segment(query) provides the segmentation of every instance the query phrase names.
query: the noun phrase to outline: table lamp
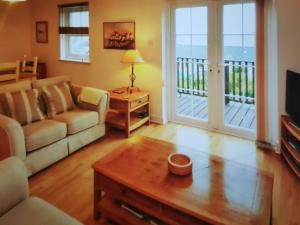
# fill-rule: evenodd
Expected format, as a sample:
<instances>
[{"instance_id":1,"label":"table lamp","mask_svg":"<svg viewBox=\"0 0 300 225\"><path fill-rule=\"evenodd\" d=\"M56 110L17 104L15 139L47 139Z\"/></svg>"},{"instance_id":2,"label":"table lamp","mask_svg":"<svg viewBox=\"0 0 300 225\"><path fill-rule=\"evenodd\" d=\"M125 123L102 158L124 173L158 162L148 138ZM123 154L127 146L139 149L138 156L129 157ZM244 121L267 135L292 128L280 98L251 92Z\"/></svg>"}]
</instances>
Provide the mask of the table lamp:
<instances>
[{"instance_id":1,"label":"table lamp","mask_svg":"<svg viewBox=\"0 0 300 225\"><path fill-rule=\"evenodd\" d=\"M129 78L130 78L131 84L132 85L127 88L127 92L129 92L131 93L136 90L140 90L139 89L134 87L134 82L136 78L136 75L134 73L134 64L139 63L143 63L144 61L139 51L137 50L129 50L127 51L126 51L121 60L121 63L130 63L132 66L132 71Z\"/></svg>"}]
</instances>

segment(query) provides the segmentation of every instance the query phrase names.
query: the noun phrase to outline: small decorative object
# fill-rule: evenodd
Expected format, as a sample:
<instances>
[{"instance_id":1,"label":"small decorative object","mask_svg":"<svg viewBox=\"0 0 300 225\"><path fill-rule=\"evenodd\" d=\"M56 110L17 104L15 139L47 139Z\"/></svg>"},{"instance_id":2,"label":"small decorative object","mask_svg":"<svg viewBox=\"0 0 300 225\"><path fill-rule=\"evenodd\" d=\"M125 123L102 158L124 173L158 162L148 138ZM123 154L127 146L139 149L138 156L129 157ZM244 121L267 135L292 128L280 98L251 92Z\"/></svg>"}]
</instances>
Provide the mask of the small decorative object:
<instances>
[{"instance_id":1,"label":"small decorative object","mask_svg":"<svg viewBox=\"0 0 300 225\"><path fill-rule=\"evenodd\" d=\"M36 42L39 43L48 43L48 22L44 21L39 21L37 22L36 23Z\"/></svg>"},{"instance_id":2,"label":"small decorative object","mask_svg":"<svg viewBox=\"0 0 300 225\"><path fill-rule=\"evenodd\" d=\"M187 155L178 153L173 153L168 156L168 168L170 172L176 175L184 176L192 173L192 162L191 160Z\"/></svg>"},{"instance_id":3,"label":"small decorative object","mask_svg":"<svg viewBox=\"0 0 300 225\"><path fill-rule=\"evenodd\" d=\"M136 78L136 76L134 73L134 64L139 63L143 63L144 61L141 55L138 50L129 50L127 51L126 51L121 60L121 63L130 63L132 66L132 71L130 75L131 86L128 87L127 90L128 93L132 93L132 92L140 90L138 88L134 87L134 82Z\"/></svg>"},{"instance_id":4,"label":"small decorative object","mask_svg":"<svg viewBox=\"0 0 300 225\"><path fill-rule=\"evenodd\" d=\"M103 39L104 49L135 49L135 22L104 22L103 25Z\"/></svg>"}]
</instances>

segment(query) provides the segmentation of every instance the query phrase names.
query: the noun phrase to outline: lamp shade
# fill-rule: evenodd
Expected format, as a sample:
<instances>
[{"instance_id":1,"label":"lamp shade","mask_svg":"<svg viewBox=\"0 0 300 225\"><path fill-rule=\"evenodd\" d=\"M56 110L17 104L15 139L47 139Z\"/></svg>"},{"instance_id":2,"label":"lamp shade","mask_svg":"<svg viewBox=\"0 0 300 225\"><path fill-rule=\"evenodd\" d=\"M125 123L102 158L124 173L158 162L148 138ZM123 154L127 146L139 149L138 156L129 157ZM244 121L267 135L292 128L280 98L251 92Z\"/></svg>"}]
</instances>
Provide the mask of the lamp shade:
<instances>
[{"instance_id":1,"label":"lamp shade","mask_svg":"<svg viewBox=\"0 0 300 225\"><path fill-rule=\"evenodd\" d=\"M139 63L143 63L144 61L139 51L137 50L129 50L127 51L126 51L121 60L121 63L128 63L132 64Z\"/></svg>"}]
</instances>

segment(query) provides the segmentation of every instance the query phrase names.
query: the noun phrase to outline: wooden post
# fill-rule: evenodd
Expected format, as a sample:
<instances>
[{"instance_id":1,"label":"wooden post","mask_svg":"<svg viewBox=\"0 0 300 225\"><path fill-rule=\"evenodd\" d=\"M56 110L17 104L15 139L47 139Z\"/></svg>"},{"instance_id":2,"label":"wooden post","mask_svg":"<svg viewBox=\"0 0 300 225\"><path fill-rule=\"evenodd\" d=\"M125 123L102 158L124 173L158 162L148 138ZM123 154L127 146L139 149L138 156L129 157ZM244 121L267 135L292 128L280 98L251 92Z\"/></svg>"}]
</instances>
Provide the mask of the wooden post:
<instances>
[{"instance_id":1,"label":"wooden post","mask_svg":"<svg viewBox=\"0 0 300 225\"><path fill-rule=\"evenodd\" d=\"M225 94L228 95L229 93L229 61L226 60L225 63ZM225 104L227 105L229 102L229 98L227 95L225 98Z\"/></svg>"},{"instance_id":2,"label":"wooden post","mask_svg":"<svg viewBox=\"0 0 300 225\"><path fill-rule=\"evenodd\" d=\"M189 87L190 89L189 80L189 58L186 58L186 62L187 76L187 94L189 94Z\"/></svg>"},{"instance_id":3,"label":"wooden post","mask_svg":"<svg viewBox=\"0 0 300 225\"><path fill-rule=\"evenodd\" d=\"M205 77L204 72L205 74L204 65L205 61L206 60L202 59L202 89L203 93L202 91L202 96L206 96L205 95L204 93L206 92L204 92L205 90Z\"/></svg>"},{"instance_id":4,"label":"wooden post","mask_svg":"<svg viewBox=\"0 0 300 225\"><path fill-rule=\"evenodd\" d=\"M249 93L248 84L249 86L248 79L248 62L245 62L245 89L246 103L249 103L248 96L249 98Z\"/></svg>"},{"instance_id":5,"label":"wooden post","mask_svg":"<svg viewBox=\"0 0 300 225\"><path fill-rule=\"evenodd\" d=\"M242 102L242 75L241 77L242 73L242 68L241 61L239 61L239 101Z\"/></svg>"}]
</instances>

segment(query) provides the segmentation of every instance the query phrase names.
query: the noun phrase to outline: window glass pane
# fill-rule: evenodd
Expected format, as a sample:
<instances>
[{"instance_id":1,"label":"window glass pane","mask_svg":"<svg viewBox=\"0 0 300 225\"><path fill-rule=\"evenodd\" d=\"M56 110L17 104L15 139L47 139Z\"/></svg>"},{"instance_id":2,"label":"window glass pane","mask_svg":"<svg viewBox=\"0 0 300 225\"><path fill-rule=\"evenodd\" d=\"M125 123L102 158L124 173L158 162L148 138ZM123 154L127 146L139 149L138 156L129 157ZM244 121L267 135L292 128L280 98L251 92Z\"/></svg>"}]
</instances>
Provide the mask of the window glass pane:
<instances>
[{"instance_id":1,"label":"window glass pane","mask_svg":"<svg viewBox=\"0 0 300 225\"><path fill-rule=\"evenodd\" d=\"M192 33L195 34L207 34L207 27L208 23L207 18L207 7L196 7L191 9L192 17Z\"/></svg>"},{"instance_id":2,"label":"window glass pane","mask_svg":"<svg viewBox=\"0 0 300 225\"><path fill-rule=\"evenodd\" d=\"M235 4L233 5L226 5L224 6L223 27L223 33L226 34L242 34L242 21L243 17L242 12L242 4Z\"/></svg>"},{"instance_id":3,"label":"window glass pane","mask_svg":"<svg viewBox=\"0 0 300 225\"><path fill-rule=\"evenodd\" d=\"M179 8L181 9L176 9L176 34L190 34L191 32L191 19L190 21L191 16L191 12L190 8Z\"/></svg>"},{"instance_id":4,"label":"window glass pane","mask_svg":"<svg viewBox=\"0 0 300 225\"><path fill-rule=\"evenodd\" d=\"M246 3L248 4L243 4L243 25L244 33L247 34L255 34L256 32L256 14L255 3Z\"/></svg>"},{"instance_id":5,"label":"window glass pane","mask_svg":"<svg viewBox=\"0 0 300 225\"><path fill-rule=\"evenodd\" d=\"M89 39L88 35L74 35L62 34L61 37L61 53L60 55L62 59L75 60L89 60Z\"/></svg>"},{"instance_id":6,"label":"window glass pane","mask_svg":"<svg viewBox=\"0 0 300 225\"><path fill-rule=\"evenodd\" d=\"M88 56L89 54L89 40L88 36L82 36L76 35L78 36L70 36L69 41L69 54L74 55L79 55Z\"/></svg>"},{"instance_id":7,"label":"window glass pane","mask_svg":"<svg viewBox=\"0 0 300 225\"><path fill-rule=\"evenodd\" d=\"M88 27L89 25L89 17L88 12L70 12L69 17L69 26L72 27Z\"/></svg>"}]
</instances>

